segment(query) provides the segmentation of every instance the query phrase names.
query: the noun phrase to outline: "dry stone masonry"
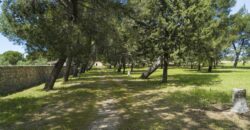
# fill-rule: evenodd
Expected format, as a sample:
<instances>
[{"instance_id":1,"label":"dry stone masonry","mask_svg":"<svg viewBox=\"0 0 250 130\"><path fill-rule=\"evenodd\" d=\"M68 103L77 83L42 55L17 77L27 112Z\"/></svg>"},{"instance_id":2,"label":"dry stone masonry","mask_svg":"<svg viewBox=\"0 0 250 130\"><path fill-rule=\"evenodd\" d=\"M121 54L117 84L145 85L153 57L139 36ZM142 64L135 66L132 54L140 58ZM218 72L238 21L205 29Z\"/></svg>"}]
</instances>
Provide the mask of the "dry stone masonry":
<instances>
[{"instance_id":1,"label":"dry stone masonry","mask_svg":"<svg viewBox=\"0 0 250 130\"><path fill-rule=\"evenodd\" d=\"M1 67L0 68L0 95L5 94L6 94L18 91L34 86L34 85L38 85L45 82L48 78L53 68L53 66L3 66ZM63 70L60 75L60 77L62 77L65 70L65 68L63 68Z\"/></svg>"}]
</instances>

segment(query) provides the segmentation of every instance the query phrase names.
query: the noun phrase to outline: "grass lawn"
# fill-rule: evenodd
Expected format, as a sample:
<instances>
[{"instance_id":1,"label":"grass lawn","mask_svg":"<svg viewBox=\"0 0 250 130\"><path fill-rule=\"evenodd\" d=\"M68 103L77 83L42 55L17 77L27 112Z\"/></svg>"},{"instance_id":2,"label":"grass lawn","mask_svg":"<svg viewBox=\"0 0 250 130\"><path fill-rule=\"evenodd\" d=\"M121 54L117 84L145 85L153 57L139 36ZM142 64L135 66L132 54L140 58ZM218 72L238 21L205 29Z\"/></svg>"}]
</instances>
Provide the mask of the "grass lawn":
<instances>
[{"instance_id":1,"label":"grass lawn","mask_svg":"<svg viewBox=\"0 0 250 130\"><path fill-rule=\"evenodd\" d=\"M169 82L162 84L159 82L161 77L161 68L147 80L137 79L144 69L137 69L133 72L131 77L117 73L112 70L102 69L95 69L77 78L72 78L68 83L63 83L61 79L58 80L53 91L47 92L42 91L42 85L20 92L10 95L0 97L0 129L45 129L43 130L52 129L97 129L101 128L105 129L140 130L144 129L159 130L170 129L168 130L184 129L188 129L192 130L197 129L250 129L250 114L238 115L229 112L231 105L231 94L232 88L238 87L247 89L248 101L250 101L250 67L248 66L235 69L226 66L216 69L213 73L199 72L195 70L176 68L170 68L169 73Z\"/></svg>"}]
</instances>

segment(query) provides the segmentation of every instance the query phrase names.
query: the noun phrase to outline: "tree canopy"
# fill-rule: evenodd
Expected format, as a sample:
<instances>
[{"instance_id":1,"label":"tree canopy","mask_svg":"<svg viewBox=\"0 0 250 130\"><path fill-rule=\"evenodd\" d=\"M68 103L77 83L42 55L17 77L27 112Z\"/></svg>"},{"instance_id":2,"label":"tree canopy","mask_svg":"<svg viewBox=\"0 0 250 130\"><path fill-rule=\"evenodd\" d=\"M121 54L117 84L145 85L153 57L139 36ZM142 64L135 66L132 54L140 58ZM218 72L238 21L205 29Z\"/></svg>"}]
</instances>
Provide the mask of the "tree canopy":
<instances>
[{"instance_id":1,"label":"tree canopy","mask_svg":"<svg viewBox=\"0 0 250 130\"><path fill-rule=\"evenodd\" d=\"M65 62L67 63L67 71L64 79L67 81L72 67L75 77L80 72L91 69L95 61L100 60L111 67L112 66L116 67L117 71L125 73L126 67L130 66L132 72L134 66L146 65L151 66L148 71L142 74L141 78L148 78L158 67L162 66L163 70L162 77L162 82L167 82L168 72L168 66L173 64L178 66L185 65L191 65L191 68L197 67L200 71L202 66L207 66L210 73L213 67L217 66L222 57L224 50L229 48L233 45L236 55L236 63L240 54L248 56L249 46L247 46L249 41L249 32L250 24L249 15L244 9L233 15L230 14L231 9L235 4L235 0L149 0L145 1L137 0L130 1L118 0L91 0L87 1L75 0L45 0L41 1L33 0L28 1L18 0L15 1L3 0L2 7L2 13L0 17L1 24L0 27L1 33L16 43L25 45L27 49L28 54L40 54L50 60L58 60L45 87L46 91L52 89L55 81L59 74Z\"/></svg>"},{"instance_id":2,"label":"tree canopy","mask_svg":"<svg viewBox=\"0 0 250 130\"><path fill-rule=\"evenodd\" d=\"M8 51L6 52L1 55L0 56L0 64L5 65L15 65L19 62L17 61L21 61L23 58L23 56L20 52L14 51Z\"/></svg>"}]
</instances>

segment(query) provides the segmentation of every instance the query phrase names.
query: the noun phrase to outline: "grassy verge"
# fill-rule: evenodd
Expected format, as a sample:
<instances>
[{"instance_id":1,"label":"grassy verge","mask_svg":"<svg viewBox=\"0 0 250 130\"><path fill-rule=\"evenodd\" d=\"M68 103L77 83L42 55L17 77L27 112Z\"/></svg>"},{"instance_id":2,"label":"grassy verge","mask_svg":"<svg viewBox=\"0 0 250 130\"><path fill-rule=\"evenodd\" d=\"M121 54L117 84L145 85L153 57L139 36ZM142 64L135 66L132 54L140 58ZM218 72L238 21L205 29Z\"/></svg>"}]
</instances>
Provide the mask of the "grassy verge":
<instances>
[{"instance_id":1,"label":"grassy verge","mask_svg":"<svg viewBox=\"0 0 250 130\"><path fill-rule=\"evenodd\" d=\"M228 66L216 69L213 73L199 72L190 69L170 68L169 73L169 82L162 84L159 82L161 77L161 69L152 75L150 79L146 80L137 79L144 69L137 69L132 73L131 77L121 74L116 73L112 70L100 70L96 69L85 74L77 78L71 78L69 82L63 84L62 80L58 80L54 91L46 92L42 91L42 85L20 92L11 95L0 97L0 129L88 129L92 122L103 117L98 116L98 109L97 102L109 99L114 99L118 101L115 108L119 111L120 120L119 129L198 129L202 128L209 129L245 129L250 128L249 115L239 117L239 116L225 114L224 112L230 108L231 102L231 89L237 87L246 88L248 93L248 101L250 101L250 79L250 70L247 66L246 68L233 69Z\"/></svg>"}]
</instances>

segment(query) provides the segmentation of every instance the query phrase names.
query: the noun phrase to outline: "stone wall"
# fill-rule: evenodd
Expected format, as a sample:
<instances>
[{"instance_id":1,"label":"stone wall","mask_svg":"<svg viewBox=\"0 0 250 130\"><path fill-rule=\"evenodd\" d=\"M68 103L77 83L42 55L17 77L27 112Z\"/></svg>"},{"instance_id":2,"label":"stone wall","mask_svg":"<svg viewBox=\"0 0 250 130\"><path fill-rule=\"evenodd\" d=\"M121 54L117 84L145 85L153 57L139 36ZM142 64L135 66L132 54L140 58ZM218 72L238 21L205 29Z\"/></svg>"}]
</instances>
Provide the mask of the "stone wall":
<instances>
[{"instance_id":1,"label":"stone wall","mask_svg":"<svg viewBox=\"0 0 250 130\"><path fill-rule=\"evenodd\" d=\"M53 68L53 66L3 66L1 67L0 65L0 95L6 94L22 90L33 86L38 85L45 82L48 78ZM63 68L62 73L61 71L60 77L62 77L65 70L65 68Z\"/></svg>"}]
</instances>

